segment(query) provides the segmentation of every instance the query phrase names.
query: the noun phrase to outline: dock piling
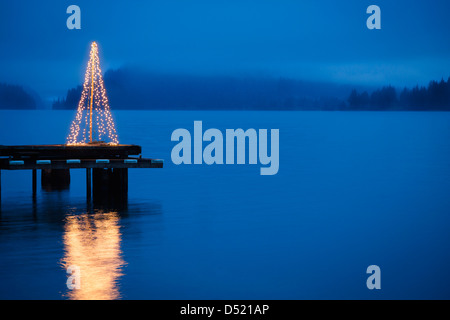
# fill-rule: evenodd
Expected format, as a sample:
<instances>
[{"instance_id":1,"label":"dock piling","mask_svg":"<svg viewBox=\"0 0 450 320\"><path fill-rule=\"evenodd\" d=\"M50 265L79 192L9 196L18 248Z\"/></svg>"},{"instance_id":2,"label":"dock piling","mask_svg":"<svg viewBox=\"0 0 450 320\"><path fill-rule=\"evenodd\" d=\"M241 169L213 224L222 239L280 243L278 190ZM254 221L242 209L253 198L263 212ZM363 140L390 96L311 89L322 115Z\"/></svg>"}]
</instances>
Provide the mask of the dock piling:
<instances>
[{"instance_id":1,"label":"dock piling","mask_svg":"<svg viewBox=\"0 0 450 320\"><path fill-rule=\"evenodd\" d=\"M70 169L41 169L41 184L42 188L46 191L52 191L65 190L70 187Z\"/></svg>"},{"instance_id":2,"label":"dock piling","mask_svg":"<svg viewBox=\"0 0 450 320\"><path fill-rule=\"evenodd\" d=\"M33 198L35 198L37 193L37 169L32 169L32 190Z\"/></svg>"},{"instance_id":3,"label":"dock piling","mask_svg":"<svg viewBox=\"0 0 450 320\"><path fill-rule=\"evenodd\" d=\"M92 177L91 179L92 173L92 169L90 168L86 168L86 191L87 201L89 202L91 201L92 189L91 191L92 183Z\"/></svg>"},{"instance_id":4,"label":"dock piling","mask_svg":"<svg viewBox=\"0 0 450 320\"><path fill-rule=\"evenodd\" d=\"M92 178L92 182L93 196L94 202L100 203L111 204L118 202L122 202L126 201L127 197L128 189L128 168L102 168L100 169L93 169Z\"/></svg>"}]
</instances>

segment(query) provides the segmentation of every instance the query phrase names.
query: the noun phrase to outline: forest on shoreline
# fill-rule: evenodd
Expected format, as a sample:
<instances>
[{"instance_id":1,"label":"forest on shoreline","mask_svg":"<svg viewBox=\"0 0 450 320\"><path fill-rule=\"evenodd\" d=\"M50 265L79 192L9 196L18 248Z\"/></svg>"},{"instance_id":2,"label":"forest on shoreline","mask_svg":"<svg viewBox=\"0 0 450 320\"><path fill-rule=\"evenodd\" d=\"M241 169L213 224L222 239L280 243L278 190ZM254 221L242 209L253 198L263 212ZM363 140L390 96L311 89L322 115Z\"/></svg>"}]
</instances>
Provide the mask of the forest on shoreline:
<instances>
[{"instance_id":1,"label":"forest on shoreline","mask_svg":"<svg viewBox=\"0 0 450 320\"><path fill-rule=\"evenodd\" d=\"M169 75L147 73L124 69L108 70L103 77L111 109L140 110L281 110L368 111L450 111L450 80L431 81L427 86L416 86L412 88L399 88L389 85L376 89L355 88L348 85L317 83L285 78L243 77L212 77ZM25 90L22 86L0 83L0 109L42 109L42 100L34 91ZM82 85L68 90L66 96L53 101L51 108L55 110L76 110L81 96Z\"/></svg>"}]
</instances>

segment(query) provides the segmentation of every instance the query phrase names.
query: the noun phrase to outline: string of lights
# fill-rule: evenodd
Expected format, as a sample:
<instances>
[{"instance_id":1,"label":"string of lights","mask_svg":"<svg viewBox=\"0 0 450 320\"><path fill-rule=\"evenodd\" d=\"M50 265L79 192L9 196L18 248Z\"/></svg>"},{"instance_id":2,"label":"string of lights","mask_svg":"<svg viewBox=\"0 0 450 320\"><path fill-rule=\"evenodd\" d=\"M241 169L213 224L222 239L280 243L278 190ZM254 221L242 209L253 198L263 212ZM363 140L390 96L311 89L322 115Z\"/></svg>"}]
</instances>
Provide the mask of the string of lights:
<instances>
[{"instance_id":1,"label":"string of lights","mask_svg":"<svg viewBox=\"0 0 450 320\"><path fill-rule=\"evenodd\" d=\"M69 134L67 138L67 144L71 145L78 144L83 144L99 142L104 142L115 145L119 143L114 121L110 109L109 102L107 97L100 66L97 43L93 42L91 45L90 56L85 75L81 97L78 106L76 116L71 125Z\"/></svg>"}]
</instances>

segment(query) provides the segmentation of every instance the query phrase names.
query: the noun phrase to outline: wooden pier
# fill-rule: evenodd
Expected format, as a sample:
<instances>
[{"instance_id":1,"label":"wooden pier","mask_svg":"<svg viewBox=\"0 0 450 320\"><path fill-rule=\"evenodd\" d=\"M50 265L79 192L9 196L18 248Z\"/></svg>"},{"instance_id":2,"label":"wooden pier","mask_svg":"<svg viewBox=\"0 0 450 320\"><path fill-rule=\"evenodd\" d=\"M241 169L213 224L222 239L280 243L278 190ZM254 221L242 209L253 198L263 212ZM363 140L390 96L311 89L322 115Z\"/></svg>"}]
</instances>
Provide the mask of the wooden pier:
<instances>
[{"instance_id":1,"label":"wooden pier","mask_svg":"<svg viewBox=\"0 0 450 320\"><path fill-rule=\"evenodd\" d=\"M42 145L0 146L0 203L1 201L1 170L32 170L32 187L33 197L36 197L37 185L37 170L41 170L41 186L51 189L66 188L70 182L70 169L86 169L86 194L89 202L93 195L94 199L103 197L112 198L126 198L128 191L128 168L162 168L164 160L141 158L141 147L137 145L114 145L102 143L93 143L80 145Z\"/></svg>"}]
</instances>

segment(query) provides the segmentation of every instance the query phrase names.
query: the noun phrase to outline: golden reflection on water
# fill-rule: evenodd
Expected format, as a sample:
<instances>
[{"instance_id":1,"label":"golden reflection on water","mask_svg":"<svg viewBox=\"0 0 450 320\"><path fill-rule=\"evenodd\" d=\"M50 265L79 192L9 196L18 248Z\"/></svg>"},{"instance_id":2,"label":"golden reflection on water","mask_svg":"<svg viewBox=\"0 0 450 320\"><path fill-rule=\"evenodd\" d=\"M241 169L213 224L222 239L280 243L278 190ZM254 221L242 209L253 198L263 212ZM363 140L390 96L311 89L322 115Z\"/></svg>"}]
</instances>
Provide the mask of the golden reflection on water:
<instances>
[{"instance_id":1,"label":"golden reflection on water","mask_svg":"<svg viewBox=\"0 0 450 320\"><path fill-rule=\"evenodd\" d=\"M122 258L122 252L120 247L121 237L119 222L119 216L117 212L98 212L96 213L66 216L65 229L63 238L65 253L61 263L66 270L70 266L78 266L80 269L80 288L76 289L68 290L67 297L73 300L105 300L120 299L120 294L118 284L119 278L123 275L122 268L126 263Z\"/></svg>"}]
</instances>

